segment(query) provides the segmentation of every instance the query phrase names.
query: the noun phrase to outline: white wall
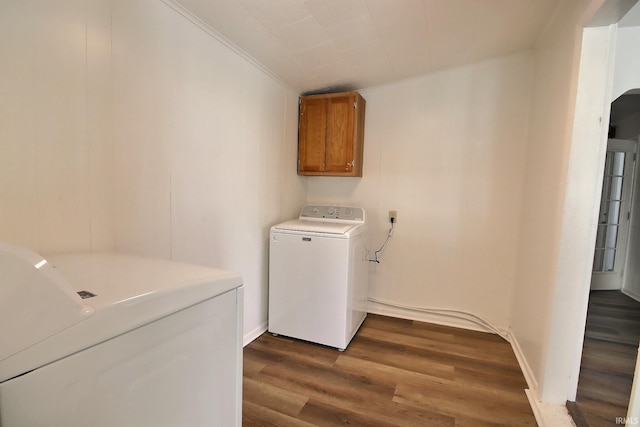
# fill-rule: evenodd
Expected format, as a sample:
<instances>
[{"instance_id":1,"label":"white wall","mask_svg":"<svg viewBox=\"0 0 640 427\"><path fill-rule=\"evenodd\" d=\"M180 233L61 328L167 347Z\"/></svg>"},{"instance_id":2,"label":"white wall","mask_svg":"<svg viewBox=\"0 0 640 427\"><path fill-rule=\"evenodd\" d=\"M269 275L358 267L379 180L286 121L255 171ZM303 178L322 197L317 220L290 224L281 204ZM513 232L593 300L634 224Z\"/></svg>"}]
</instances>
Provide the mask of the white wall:
<instances>
[{"instance_id":1,"label":"white wall","mask_svg":"<svg viewBox=\"0 0 640 427\"><path fill-rule=\"evenodd\" d=\"M363 178L299 178L295 173L298 96L165 3L152 0L129 2L122 0L13 0L0 3L0 217L0 240L27 246L45 253L112 249L202 263L241 272L246 282L245 334L249 336L264 327L266 319L266 255L268 226L296 215L308 189L307 200L360 204L367 209L374 247L385 237L388 210L399 210L397 230L378 265L372 265L371 296L405 304L468 310L506 328L510 325L535 376L550 400L560 399L566 390L549 378L566 375L566 359L555 360L566 348L560 313L572 308L572 291L558 282L562 251L572 251L570 239L561 244L570 149L583 10L597 1L565 0L532 55L519 54L366 91L365 174Z\"/></svg>"},{"instance_id":2,"label":"white wall","mask_svg":"<svg viewBox=\"0 0 640 427\"><path fill-rule=\"evenodd\" d=\"M564 207L572 134L584 13L587 1L571 0L561 3L536 45L534 86L526 169L525 195L521 228L521 237L513 307L512 331L525 357L535 383L532 387L540 386L539 395L546 401L564 403L567 395L566 380L570 373L567 363L567 348L572 349L563 339L567 337L561 313L570 311L573 303L583 303L573 299L571 284L556 282L564 250L574 250L569 242L561 246ZM565 381L565 387L552 384L554 380Z\"/></svg>"},{"instance_id":3,"label":"white wall","mask_svg":"<svg viewBox=\"0 0 640 427\"><path fill-rule=\"evenodd\" d=\"M45 253L67 251L103 250L114 248L113 193L111 185L113 164L111 140L111 114L108 37L106 47L102 32L109 29L109 15L104 13L105 2L97 0L91 2L68 0L61 2L27 0L0 2L0 128L0 240L29 247Z\"/></svg>"},{"instance_id":4,"label":"white wall","mask_svg":"<svg viewBox=\"0 0 640 427\"><path fill-rule=\"evenodd\" d=\"M511 298L515 273L525 159L528 108L530 100L531 55L523 53L366 90L361 92L367 102L365 126L364 172L363 178L308 178L308 202L351 203L364 206L372 231L370 248L374 251L383 241L388 228L388 210L398 210L398 220L394 233L381 258L381 264L370 264L370 296L395 303L425 308L449 308L468 311L504 328L509 327ZM372 311L449 323L452 319L424 316L412 312L390 310L372 303Z\"/></svg>"},{"instance_id":5,"label":"white wall","mask_svg":"<svg viewBox=\"0 0 640 427\"><path fill-rule=\"evenodd\" d=\"M619 96L632 89L640 89L640 27L618 27L616 50L614 82L614 92L611 98L612 102ZM640 300L640 266L635 261L640 254L640 175L636 165L636 172L631 223L630 227L629 244L623 279L623 292L635 298ZM617 133L616 137L624 139L637 139L640 135L640 113L635 113L621 119L617 123ZM630 11L637 15L640 11L640 3Z\"/></svg>"},{"instance_id":6,"label":"white wall","mask_svg":"<svg viewBox=\"0 0 640 427\"><path fill-rule=\"evenodd\" d=\"M1 2L0 7L0 121L0 240L28 246L44 253L116 249L120 251L197 263L240 272L245 282L245 336L251 336L267 326L267 229L274 223L295 216L304 199L305 182L296 175L297 94L234 51L174 8L172 3L153 0L69 0L53 3L42 0Z\"/></svg>"},{"instance_id":7,"label":"white wall","mask_svg":"<svg viewBox=\"0 0 640 427\"><path fill-rule=\"evenodd\" d=\"M640 256L640 172L636 161L636 166L633 191L630 227L629 232L628 245L624 272L623 277L622 292L639 301L640 301L640 264L636 261ZM619 129L621 138L626 139L634 139L639 142L640 134L640 113L635 113L620 120L617 129Z\"/></svg>"},{"instance_id":8,"label":"white wall","mask_svg":"<svg viewBox=\"0 0 640 427\"><path fill-rule=\"evenodd\" d=\"M567 400L575 400L590 287L595 239L598 223L604 164L607 146L608 122L612 84L616 25L608 27L586 28L583 33L581 57L570 154L568 167L566 191L564 202L560 246L549 335L547 343L545 370L542 380L541 392L546 399L563 403Z\"/></svg>"},{"instance_id":9,"label":"white wall","mask_svg":"<svg viewBox=\"0 0 640 427\"><path fill-rule=\"evenodd\" d=\"M563 211L562 230L556 275L551 308L550 327L544 355L544 370L541 377L540 395L544 400L562 403L566 400L575 400L591 277L594 244L597 225L605 155L606 151L610 102L618 96L614 93L624 87L620 82L629 76L624 69L621 73L620 67L626 62L635 67L637 44L625 42L628 33L614 24L608 27L588 28L584 30L575 114ZM627 273L633 273L633 263L629 262ZM620 60L621 56L628 57L628 61ZM634 259L630 249L629 259Z\"/></svg>"},{"instance_id":10,"label":"white wall","mask_svg":"<svg viewBox=\"0 0 640 427\"><path fill-rule=\"evenodd\" d=\"M615 58L615 66L612 97L611 95L611 101L616 99L630 89L636 89L640 88L640 55L636 55L640 45L640 27L636 26L634 27L620 27L617 32L616 49L618 53ZM636 5L633 10L640 9L640 5Z\"/></svg>"},{"instance_id":11,"label":"white wall","mask_svg":"<svg viewBox=\"0 0 640 427\"><path fill-rule=\"evenodd\" d=\"M587 304L606 141L606 126L613 79L613 51L615 36L611 28L583 29L604 0L570 0L562 3L536 46L536 68L530 139L530 151L528 155L526 194L522 227L523 231L514 308L513 332L520 346L534 378L539 385L538 395L543 401L559 403L574 399ZM616 15L608 23L620 18Z\"/></svg>"},{"instance_id":12,"label":"white wall","mask_svg":"<svg viewBox=\"0 0 640 427\"><path fill-rule=\"evenodd\" d=\"M117 2L113 12L114 139L116 170L116 248L121 251L151 255L213 266L242 273L245 285L245 336L252 336L266 329L268 293L267 272L268 229L275 223L296 216L304 200L304 180L296 175L298 96L168 6L155 0L141 0L133 3L126 1Z\"/></svg>"}]
</instances>

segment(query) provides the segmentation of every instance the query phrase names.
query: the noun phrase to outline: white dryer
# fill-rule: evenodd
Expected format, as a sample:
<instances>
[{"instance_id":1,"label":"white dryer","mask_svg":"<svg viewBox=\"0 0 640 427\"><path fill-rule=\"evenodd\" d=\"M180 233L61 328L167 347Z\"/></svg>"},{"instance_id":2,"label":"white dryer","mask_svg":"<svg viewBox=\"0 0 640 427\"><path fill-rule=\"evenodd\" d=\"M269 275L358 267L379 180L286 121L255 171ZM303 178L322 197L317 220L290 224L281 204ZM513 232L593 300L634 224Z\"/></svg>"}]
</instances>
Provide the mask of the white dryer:
<instances>
[{"instance_id":1,"label":"white dryer","mask_svg":"<svg viewBox=\"0 0 640 427\"><path fill-rule=\"evenodd\" d=\"M7 427L49 426L79 427L84 426L108 427L209 426L241 426L242 405L242 280L239 275L215 269L175 262L115 254L75 254L51 256L46 260L31 250L0 243L0 426Z\"/></svg>"},{"instance_id":2,"label":"white dryer","mask_svg":"<svg viewBox=\"0 0 640 427\"><path fill-rule=\"evenodd\" d=\"M364 210L360 207L307 205L302 209L298 219L285 222L272 227L270 233L269 282L269 332L304 340L345 350L366 316L368 285L368 261L366 245L367 230Z\"/></svg>"}]
</instances>

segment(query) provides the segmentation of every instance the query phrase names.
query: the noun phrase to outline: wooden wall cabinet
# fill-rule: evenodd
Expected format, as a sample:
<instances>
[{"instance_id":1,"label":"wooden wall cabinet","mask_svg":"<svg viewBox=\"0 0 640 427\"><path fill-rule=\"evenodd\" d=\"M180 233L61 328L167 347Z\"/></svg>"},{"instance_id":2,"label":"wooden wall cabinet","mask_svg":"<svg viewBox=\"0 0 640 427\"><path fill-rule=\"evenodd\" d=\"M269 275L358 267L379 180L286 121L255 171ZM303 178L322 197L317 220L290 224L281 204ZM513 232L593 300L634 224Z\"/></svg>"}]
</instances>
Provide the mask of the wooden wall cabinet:
<instances>
[{"instance_id":1,"label":"wooden wall cabinet","mask_svg":"<svg viewBox=\"0 0 640 427\"><path fill-rule=\"evenodd\" d=\"M347 92L330 94L304 96L300 98L299 144L298 157L298 175L344 176L361 177L363 168L363 157L365 102L364 98L357 92Z\"/></svg>"}]
</instances>

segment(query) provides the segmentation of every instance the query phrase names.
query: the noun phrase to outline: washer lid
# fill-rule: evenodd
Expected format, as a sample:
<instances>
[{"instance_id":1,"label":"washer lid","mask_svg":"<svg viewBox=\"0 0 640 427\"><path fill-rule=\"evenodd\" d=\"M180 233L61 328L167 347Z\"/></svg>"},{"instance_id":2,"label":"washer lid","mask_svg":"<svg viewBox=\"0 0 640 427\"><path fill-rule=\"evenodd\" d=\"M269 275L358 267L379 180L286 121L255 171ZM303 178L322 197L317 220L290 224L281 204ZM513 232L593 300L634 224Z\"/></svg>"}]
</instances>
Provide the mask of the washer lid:
<instances>
[{"instance_id":1,"label":"washer lid","mask_svg":"<svg viewBox=\"0 0 640 427\"><path fill-rule=\"evenodd\" d=\"M206 267L170 261L116 254L74 254L48 257L47 264L59 281L43 280L37 282L31 277L18 286L31 286L33 282L48 295L73 294L68 299L74 303L64 305L56 299L44 299L33 293L19 300L20 306L14 313L24 312L24 321L2 337L3 352L0 356L0 382L4 381L126 332L243 285L242 280L238 274ZM33 309L44 305L56 312L71 313L64 318L65 323L40 321L40 311ZM3 314L6 307L15 303L4 298L0 303L0 320L2 324L16 325L14 321ZM0 284L3 288L7 286L2 277Z\"/></svg>"},{"instance_id":2,"label":"washer lid","mask_svg":"<svg viewBox=\"0 0 640 427\"><path fill-rule=\"evenodd\" d=\"M324 222L320 222L304 220L291 220L272 227L272 231L308 233L317 233L331 235L335 237L352 235L353 231L362 225L350 223Z\"/></svg>"},{"instance_id":3,"label":"washer lid","mask_svg":"<svg viewBox=\"0 0 640 427\"><path fill-rule=\"evenodd\" d=\"M65 279L44 259L38 254L26 248L0 243L0 324L2 328L0 335L0 371L4 361L13 355L47 338L84 321L93 314L94 309L86 305Z\"/></svg>"}]
</instances>

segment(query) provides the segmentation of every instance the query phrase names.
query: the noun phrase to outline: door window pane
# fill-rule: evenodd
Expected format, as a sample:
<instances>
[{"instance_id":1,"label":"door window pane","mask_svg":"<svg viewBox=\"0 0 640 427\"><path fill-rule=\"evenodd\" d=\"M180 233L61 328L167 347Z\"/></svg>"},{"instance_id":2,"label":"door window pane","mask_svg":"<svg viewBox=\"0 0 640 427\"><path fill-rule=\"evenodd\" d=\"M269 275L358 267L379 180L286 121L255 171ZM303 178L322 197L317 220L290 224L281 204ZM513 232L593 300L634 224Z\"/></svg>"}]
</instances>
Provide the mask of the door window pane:
<instances>
[{"instance_id":1,"label":"door window pane","mask_svg":"<svg viewBox=\"0 0 640 427\"><path fill-rule=\"evenodd\" d=\"M614 270L616 251L617 247L619 223L621 216L623 180L624 175L625 152L618 152L608 151L606 155L605 164L605 173L603 179L602 195L600 207L599 222L596 239L593 268L593 272L605 272Z\"/></svg>"}]
</instances>

